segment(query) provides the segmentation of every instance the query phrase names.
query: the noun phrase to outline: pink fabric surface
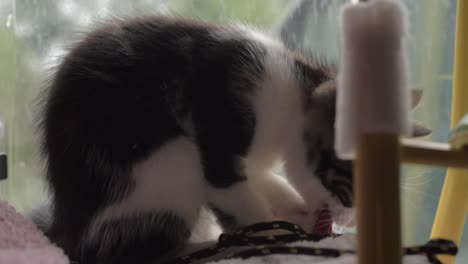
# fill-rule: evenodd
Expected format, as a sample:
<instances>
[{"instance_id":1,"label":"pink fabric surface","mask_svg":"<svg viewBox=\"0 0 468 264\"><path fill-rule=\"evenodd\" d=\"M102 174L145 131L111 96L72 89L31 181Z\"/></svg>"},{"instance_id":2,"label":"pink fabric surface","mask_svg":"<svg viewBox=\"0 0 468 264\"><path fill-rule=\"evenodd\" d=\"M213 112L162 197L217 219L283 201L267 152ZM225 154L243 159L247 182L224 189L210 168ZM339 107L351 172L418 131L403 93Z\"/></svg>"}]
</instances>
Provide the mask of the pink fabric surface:
<instances>
[{"instance_id":1,"label":"pink fabric surface","mask_svg":"<svg viewBox=\"0 0 468 264\"><path fill-rule=\"evenodd\" d=\"M61 249L50 243L48 239L40 232L32 222L21 215L15 209L4 202L0 200L0 264L24 264L28 263L43 264L68 264L69 260L68 259Z\"/></svg>"}]
</instances>

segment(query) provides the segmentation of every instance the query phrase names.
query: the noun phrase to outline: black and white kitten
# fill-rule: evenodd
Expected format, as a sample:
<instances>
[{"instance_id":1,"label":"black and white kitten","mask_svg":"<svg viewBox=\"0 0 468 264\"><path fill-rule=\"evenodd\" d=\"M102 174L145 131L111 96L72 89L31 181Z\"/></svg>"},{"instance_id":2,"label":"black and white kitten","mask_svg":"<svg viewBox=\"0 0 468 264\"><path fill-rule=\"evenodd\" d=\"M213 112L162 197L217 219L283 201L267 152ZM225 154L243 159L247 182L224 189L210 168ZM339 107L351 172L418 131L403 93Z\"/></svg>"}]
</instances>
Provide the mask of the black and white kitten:
<instances>
[{"instance_id":1,"label":"black and white kitten","mask_svg":"<svg viewBox=\"0 0 468 264\"><path fill-rule=\"evenodd\" d=\"M190 234L201 207L206 205L230 221L221 221L226 229L276 219L313 224L306 212L314 213L325 204L339 204L342 208L353 205L351 162L337 159L333 150L336 72L333 67L308 60L288 50L278 41L244 27L213 25L195 21L163 17L147 17L107 24L90 33L73 48L60 64L47 92L43 95L44 107L40 124L43 155L47 162L47 178L53 198L52 222L47 234L75 261L82 263L149 263L157 257L183 246ZM279 162L284 162L290 186L272 173L271 169Z\"/></svg>"}]
</instances>

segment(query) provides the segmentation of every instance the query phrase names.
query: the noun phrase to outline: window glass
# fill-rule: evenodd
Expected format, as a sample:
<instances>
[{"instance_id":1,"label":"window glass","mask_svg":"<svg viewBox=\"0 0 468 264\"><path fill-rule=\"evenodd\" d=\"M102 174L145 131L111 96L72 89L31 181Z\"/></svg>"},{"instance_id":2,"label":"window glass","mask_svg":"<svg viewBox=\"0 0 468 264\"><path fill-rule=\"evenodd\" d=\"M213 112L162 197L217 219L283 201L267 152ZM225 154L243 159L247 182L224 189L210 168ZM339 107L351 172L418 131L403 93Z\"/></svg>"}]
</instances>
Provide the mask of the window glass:
<instances>
[{"instance_id":1,"label":"window glass","mask_svg":"<svg viewBox=\"0 0 468 264\"><path fill-rule=\"evenodd\" d=\"M277 30L290 47L334 60L339 60L337 17L341 6L346 0L308 0L302 1L270 0L90 0L0 0L0 118L6 125L8 133L9 180L0 182L0 198L7 200L22 212L46 197L42 180L43 167L39 158L32 123L37 110L34 100L43 86L47 71L64 52L64 48L79 36L79 32L85 31L96 21L116 16L123 17L131 15L168 13L199 18L210 22L225 23L232 21L241 21L264 30ZM411 17L410 42L411 82L425 91L421 105L415 110L415 118L433 129L433 133L427 140L447 141L449 126L456 0L403 0L409 8ZM406 244L423 243L428 239L446 170L414 166L404 166L402 179L403 235ZM466 229L458 263L468 263L468 233ZM287 16L288 10L292 10L291 16Z\"/></svg>"}]
</instances>

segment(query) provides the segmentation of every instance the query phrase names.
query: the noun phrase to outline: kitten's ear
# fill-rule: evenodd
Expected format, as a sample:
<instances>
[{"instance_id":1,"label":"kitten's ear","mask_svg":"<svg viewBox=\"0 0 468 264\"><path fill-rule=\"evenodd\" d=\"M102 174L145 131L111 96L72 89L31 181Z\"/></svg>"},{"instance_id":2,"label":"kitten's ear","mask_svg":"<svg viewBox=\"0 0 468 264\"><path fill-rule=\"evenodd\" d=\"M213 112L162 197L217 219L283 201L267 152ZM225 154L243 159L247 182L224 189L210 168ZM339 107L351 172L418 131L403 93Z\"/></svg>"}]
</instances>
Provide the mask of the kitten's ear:
<instances>
[{"instance_id":1,"label":"kitten's ear","mask_svg":"<svg viewBox=\"0 0 468 264\"><path fill-rule=\"evenodd\" d=\"M418 88L412 88L411 91L411 105L412 109L416 108L419 104L422 98L423 94L423 90Z\"/></svg>"},{"instance_id":2,"label":"kitten's ear","mask_svg":"<svg viewBox=\"0 0 468 264\"><path fill-rule=\"evenodd\" d=\"M322 130L323 133L330 133L329 129L333 129L333 125L335 118L336 90L335 81L329 81L324 83L323 83L314 89L309 96L311 97L307 100L305 109L309 116L308 118L310 122L314 124L314 127L310 129Z\"/></svg>"},{"instance_id":3,"label":"kitten's ear","mask_svg":"<svg viewBox=\"0 0 468 264\"><path fill-rule=\"evenodd\" d=\"M323 83L316 87L312 94L312 99L315 105L319 106L318 107L327 111L333 111L333 113L335 109L336 97L337 93L336 88L336 83L333 81L329 81L324 83Z\"/></svg>"},{"instance_id":4,"label":"kitten's ear","mask_svg":"<svg viewBox=\"0 0 468 264\"><path fill-rule=\"evenodd\" d=\"M412 128L412 132L411 137L420 137L430 135L432 132L432 130L422 125L417 123L413 123Z\"/></svg>"},{"instance_id":5,"label":"kitten's ear","mask_svg":"<svg viewBox=\"0 0 468 264\"><path fill-rule=\"evenodd\" d=\"M415 123L413 123L412 128L412 132L411 137L419 137L426 136L432 133L432 130L426 127L421 124ZM419 88L415 87L414 86L411 90L411 105L412 109L416 108L419 104L421 101L423 94L423 90Z\"/></svg>"}]
</instances>

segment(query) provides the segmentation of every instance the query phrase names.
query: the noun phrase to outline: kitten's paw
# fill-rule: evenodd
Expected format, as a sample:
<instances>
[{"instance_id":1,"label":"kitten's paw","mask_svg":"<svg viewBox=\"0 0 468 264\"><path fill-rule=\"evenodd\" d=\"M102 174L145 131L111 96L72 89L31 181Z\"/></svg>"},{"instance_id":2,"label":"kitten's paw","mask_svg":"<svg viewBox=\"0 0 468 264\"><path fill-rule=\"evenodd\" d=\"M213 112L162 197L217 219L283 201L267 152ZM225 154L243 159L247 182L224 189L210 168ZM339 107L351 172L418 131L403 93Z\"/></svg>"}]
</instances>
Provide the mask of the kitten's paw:
<instances>
[{"instance_id":1,"label":"kitten's paw","mask_svg":"<svg viewBox=\"0 0 468 264\"><path fill-rule=\"evenodd\" d=\"M299 207L295 206L297 207L283 208L276 208L272 209L273 212L276 219L277 220L286 221L298 225L306 231L310 231L313 225L314 219L314 217L310 215L305 206L303 207Z\"/></svg>"},{"instance_id":2,"label":"kitten's paw","mask_svg":"<svg viewBox=\"0 0 468 264\"><path fill-rule=\"evenodd\" d=\"M254 177L252 183L255 187L263 196L268 201L270 208L275 220L280 220L290 222L298 225L305 229L309 229L313 226L314 220L314 216L310 214L309 206L306 203L303 198L284 177L273 174L269 174L262 177Z\"/></svg>"}]
</instances>

